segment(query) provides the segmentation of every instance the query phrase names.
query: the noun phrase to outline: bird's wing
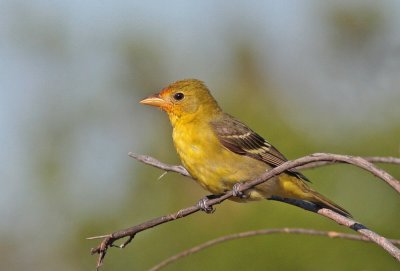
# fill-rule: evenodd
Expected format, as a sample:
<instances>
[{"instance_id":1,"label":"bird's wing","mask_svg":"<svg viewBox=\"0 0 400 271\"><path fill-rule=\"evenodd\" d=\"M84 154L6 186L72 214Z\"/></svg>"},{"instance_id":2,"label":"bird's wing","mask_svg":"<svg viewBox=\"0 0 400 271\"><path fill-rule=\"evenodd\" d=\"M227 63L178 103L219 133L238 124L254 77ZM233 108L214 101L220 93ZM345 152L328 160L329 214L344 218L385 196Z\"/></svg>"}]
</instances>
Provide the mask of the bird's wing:
<instances>
[{"instance_id":1,"label":"bird's wing","mask_svg":"<svg viewBox=\"0 0 400 271\"><path fill-rule=\"evenodd\" d=\"M263 138L244 124L229 115L224 115L227 117L214 121L210 123L213 130L222 145L232 152L250 157L262 161L271 166L275 167L280 165L287 161L287 158L268 142ZM295 170L290 170L287 172L302 179L309 181L303 174Z\"/></svg>"}]
</instances>

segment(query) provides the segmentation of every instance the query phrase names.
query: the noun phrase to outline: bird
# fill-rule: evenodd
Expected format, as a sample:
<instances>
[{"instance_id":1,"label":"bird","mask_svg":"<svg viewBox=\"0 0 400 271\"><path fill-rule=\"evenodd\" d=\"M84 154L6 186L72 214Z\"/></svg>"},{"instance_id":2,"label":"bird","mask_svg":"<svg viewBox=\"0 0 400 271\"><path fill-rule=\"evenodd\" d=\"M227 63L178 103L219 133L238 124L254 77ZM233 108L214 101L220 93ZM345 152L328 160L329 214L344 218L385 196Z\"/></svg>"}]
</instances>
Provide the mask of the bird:
<instances>
[{"instance_id":1,"label":"bird","mask_svg":"<svg viewBox=\"0 0 400 271\"><path fill-rule=\"evenodd\" d=\"M199 206L205 211L211 211L206 200L232 190L237 192L230 199L239 202L245 202L278 198L298 200L314 204L318 208L327 208L347 217L351 217L350 213L335 203L311 188L308 184L308 178L298 171L293 169L284 172L263 183L242 192L237 191L239 185L255 178L267 171L288 161L286 157L265 139L234 117L224 112L216 101L203 81L195 79L184 79L172 83L159 92L140 101L141 104L157 107L167 113L172 127L172 139L178 155L183 165L195 181L212 194L200 201Z\"/></svg>"}]
</instances>

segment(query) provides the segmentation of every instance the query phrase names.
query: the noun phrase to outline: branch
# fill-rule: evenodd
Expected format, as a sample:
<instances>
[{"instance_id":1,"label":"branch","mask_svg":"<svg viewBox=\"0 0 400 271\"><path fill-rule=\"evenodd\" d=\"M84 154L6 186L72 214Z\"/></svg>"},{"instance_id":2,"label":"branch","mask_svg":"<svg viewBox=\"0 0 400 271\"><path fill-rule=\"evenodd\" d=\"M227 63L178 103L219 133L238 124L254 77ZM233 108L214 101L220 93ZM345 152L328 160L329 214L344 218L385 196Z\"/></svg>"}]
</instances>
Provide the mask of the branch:
<instances>
[{"instance_id":1,"label":"branch","mask_svg":"<svg viewBox=\"0 0 400 271\"><path fill-rule=\"evenodd\" d=\"M325 161L349 163L364 169L370 172L383 180L400 193L400 183L396 179L386 172L376 167L371 163L360 157L356 157L334 154L329 154L318 153L287 162L266 172L254 180L243 183L237 191L242 192L250 188L266 181L290 169L316 162ZM117 247L122 248L129 244L137 233L164 223L184 217L200 210L199 206L195 205L174 213L156 218L135 226L106 235L89 238L91 239L102 238L103 240L99 246L91 250L92 254L99 254L97 265L98 268L102 264L108 248L114 246L115 241L125 237L129 237L127 241ZM387 251L391 255L400 262L400 250L391 243L385 238L369 230L361 224L349 218L344 217L330 210L322 208L322 209L317 208L314 204L305 202L288 199L281 199L276 197L274 200L278 200L300 207L309 211L318 213L356 231L376 243ZM167 165L151 157L129 153L130 156L144 162L167 171L172 171L177 172L185 176L189 176L186 170L182 170L183 167ZM228 192L210 200L206 203L210 206L216 205L233 196L232 190Z\"/></svg>"},{"instance_id":2,"label":"branch","mask_svg":"<svg viewBox=\"0 0 400 271\"><path fill-rule=\"evenodd\" d=\"M392 157L361 157L365 160L371 163L378 163L395 164L400 165L400 158ZM317 161L319 162L310 163L296 168L297 170L310 169L322 166L329 165L337 164L341 162L342 161Z\"/></svg>"},{"instance_id":3,"label":"branch","mask_svg":"<svg viewBox=\"0 0 400 271\"><path fill-rule=\"evenodd\" d=\"M332 231L323 231L311 229L295 228L278 228L276 229L268 229L256 230L238 233L233 234L220 237L203 243L183 251L168 258L156 265L152 267L149 271L157 271L176 261L180 259L201 251L212 246L225 242L238 239L262 235L281 234L294 234L307 235L322 236L330 238L337 238L350 240L359 241L371 242L371 240L363 236ZM391 244L400 245L400 240L390 239Z\"/></svg>"},{"instance_id":4,"label":"branch","mask_svg":"<svg viewBox=\"0 0 400 271\"><path fill-rule=\"evenodd\" d=\"M400 182L383 170L376 167L371 163L385 163L400 164L400 158L390 157L362 157L324 153L316 153L311 155L294 160L286 162L280 166L286 165L290 163L289 169L295 168L296 169L306 169L338 163L345 163L354 165L368 171L377 177L383 180L391 186L395 190L400 193ZM191 177L187 170L182 166L165 164L152 157L145 155L139 155L131 152L127 155L142 162L167 171L180 173L181 175ZM252 182L246 182L246 184L250 184Z\"/></svg>"},{"instance_id":5,"label":"branch","mask_svg":"<svg viewBox=\"0 0 400 271\"><path fill-rule=\"evenodd\" d=\"M182 166L180 165L171 165L163 163L156 159L152 157L145 155L136 154L129 151L128 156L129 156L135 159L144 163L160 169L164 170L168 172L175 172L180 174L184 176L191 177L187 170Z\"/></svg>"},{"instance_id":6,"label":"branch","mask_svg":"<svg viewBox=\"0 0 400 271\"><path fill-rule=\"evenodd\" d=\"M172 165L166 164L150 156L137 154L130 151L127 155L133 158L144 163L163 170L170 172L175 172L185 176L191 177L190 175L184 167L180 165ZM394 157L374 157L360 157L363 159L371 163L380 163L393 164L400 165L400 158ZM306 164L302 166L294 168L298 170L305 169L310 169L327 165L332 165L334 164L345 163L341 161L335 161L319 161Z\"/></svg>"}]
</instances>

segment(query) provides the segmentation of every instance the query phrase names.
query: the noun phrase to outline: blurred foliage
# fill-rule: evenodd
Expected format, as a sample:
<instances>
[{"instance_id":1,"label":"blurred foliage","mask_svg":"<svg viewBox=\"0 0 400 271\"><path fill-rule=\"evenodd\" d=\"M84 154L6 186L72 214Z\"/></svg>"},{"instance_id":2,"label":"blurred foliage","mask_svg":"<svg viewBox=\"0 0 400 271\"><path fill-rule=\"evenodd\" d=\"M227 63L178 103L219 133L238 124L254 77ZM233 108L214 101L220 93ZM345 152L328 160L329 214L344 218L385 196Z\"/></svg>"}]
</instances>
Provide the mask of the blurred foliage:
<instances>
[{"instance_id":1,"label":"blurred foliage","mask_svg":"<svg viewBox=\"0 0 400 271\"><path fill-rule=\"evenodd\" d=\"M26 172L25 179L15 181L22 183L19 197L13 197L8 203L13 215L5 216L6 226L1 227L0 270L93 270L96 258L89 255L89 248L97 245L98 241L85 241L86 237L98 235L137 224L157 216L172 212L195 203L207 193L192 181L171 173L158 180L161 171L134 161L125 155L130 151L148 154L168 163L179 163L172 145L168 120L161 111L138 106L139 99L156 92L170 82L182 78L172 78L175 63L186 63L181 69L189 69L197 64L182 60L171 61L166 40L162 37L116 30L100 40L110 40L103 45L95 35L78 43L70 42L66 16L61 20L51 12L41 11L37 13L21 4L14 9L11 27L15 39L10 41L25 55L32 58L32 69L45 81L36 85L35 93L29 95L32 111L18 131L24 158L21 168ZM400 124L391 122L377 128L366 121L363 130L337 128L332 140L315 140L315 135L331 124L327 118L313 124L314 130L305 130L292 121L271 66L258 53L259 43L247 36L224 44L228 79L214 73L203 79L214 91L224 109L247 123L291 158L315 152L329 152L361 155L400 156ZM342 240L332 240L320 237L277 235L251 238L225 243L179 261L165 270L370 270L396 270L398 263L375 245ZM210 239L232 233L263 228L288 227L302 227L326 230L350 231L318 216L277 202L245 204L224 202L213 215L199 213L139 234L125 250L110 249L102 270L144 270L173 254ZM399 195L369 174L345 165L336 165L305 172L313 180L313 187L349 210L359 220L378 232L393 238L399 237L400 203ZM340 6L329 9L327 30L335 37L331 42L350 45L357 48L385 30L385 18L378 5L368 8L361 6ZM395 176L400 176L399 166L381 165ZM291 101L306 104L301 93L294 93ZM201 44L191 52L200 60L206 56L198 51ZM232 20L220 18L223 23L231 24ZM284 74L285 80L296 75ZM22 99L29 94L23 93L17 97ZM240 25L240 17L234 22Z\"/></svg>"},{"instance_id":2,"label":"blurred foliage","mask_svg":"<svg viewBox=\"0 0 400 271\"><path fill-rule=\"evenodd\" d=\"M378 5L367 6L339 7L331 11L330 19L330 23L333 29L332 33L336 36L333 40L343 45L351 46L352 48L357 49L366 44L377 35L382 32L385 23L385 19L381 10L381 6L377 4Z\"/></svg>"}]
</instances>

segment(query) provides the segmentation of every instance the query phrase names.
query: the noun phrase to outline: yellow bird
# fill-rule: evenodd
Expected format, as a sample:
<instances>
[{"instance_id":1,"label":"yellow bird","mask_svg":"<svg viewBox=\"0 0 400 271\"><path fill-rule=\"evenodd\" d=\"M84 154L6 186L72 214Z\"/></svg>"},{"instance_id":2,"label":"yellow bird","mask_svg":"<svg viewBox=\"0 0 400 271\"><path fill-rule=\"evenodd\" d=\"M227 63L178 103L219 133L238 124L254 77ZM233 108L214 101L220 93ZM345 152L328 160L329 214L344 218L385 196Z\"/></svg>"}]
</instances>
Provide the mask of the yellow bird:
<instances>
[{"instance_id":1,"label":"yellow bird","mask_svg":"<svg viewBox=\"0 0 400 271\"><path fill-rule=\"evenodd\" d=\"M224 113L203 82L195 79L188 79L175 82L166 87L159 93L144 99L140 103L157 107L165 111L168 115L173 128L173 141L178 154L184 166L195 180L204 188L215 195L221 194L234 188L235 184L252 180L272 168L282 164L287 160L278 150L259 135L229 114ZM230 199L241 202L268 199L274 196L311 202L318 206L330 209L347 217L351 217L350 213L309 187L306 182L307 178L298 171L290 170L266 182L246 191L237 197ZM206 211L208 206L203 201L202 207Z\"/></svg>"}]
</instances>

